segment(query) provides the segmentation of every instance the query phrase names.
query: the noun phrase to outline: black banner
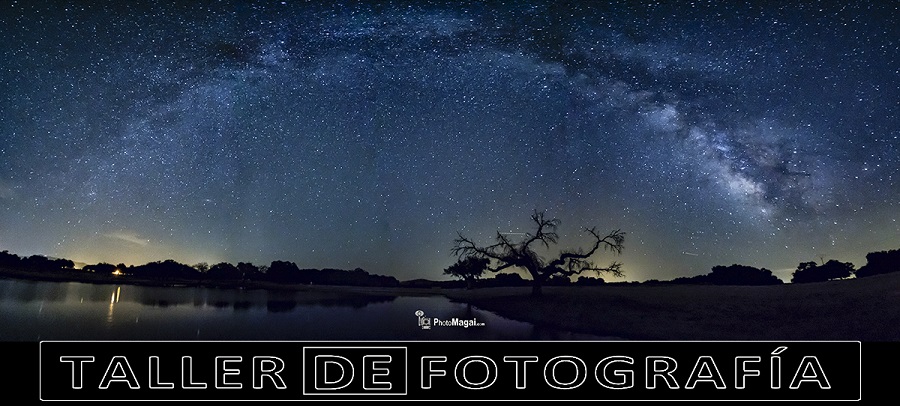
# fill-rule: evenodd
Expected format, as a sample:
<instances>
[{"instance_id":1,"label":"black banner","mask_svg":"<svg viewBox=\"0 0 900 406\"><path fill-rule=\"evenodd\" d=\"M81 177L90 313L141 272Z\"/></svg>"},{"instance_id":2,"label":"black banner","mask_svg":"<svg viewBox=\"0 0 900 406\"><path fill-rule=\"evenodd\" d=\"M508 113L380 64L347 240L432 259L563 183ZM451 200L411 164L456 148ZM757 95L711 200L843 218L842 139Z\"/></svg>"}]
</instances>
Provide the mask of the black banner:
<instances>
[{"instance_id":1,"label":"black banner","mask_svg":"<svg viewBox=\"0 0 900 406\"><path fill-rule=\"evenodd\" d=\"M863 397L862 345L858 342L759 342L533 341L330 342L244 342L222 341L208 342L108 341L78 342L55 341L39 343L39 399L44 400L326 400L331 399L384 400L696 400L857 400Z\"/></svg>"}]
</instances>

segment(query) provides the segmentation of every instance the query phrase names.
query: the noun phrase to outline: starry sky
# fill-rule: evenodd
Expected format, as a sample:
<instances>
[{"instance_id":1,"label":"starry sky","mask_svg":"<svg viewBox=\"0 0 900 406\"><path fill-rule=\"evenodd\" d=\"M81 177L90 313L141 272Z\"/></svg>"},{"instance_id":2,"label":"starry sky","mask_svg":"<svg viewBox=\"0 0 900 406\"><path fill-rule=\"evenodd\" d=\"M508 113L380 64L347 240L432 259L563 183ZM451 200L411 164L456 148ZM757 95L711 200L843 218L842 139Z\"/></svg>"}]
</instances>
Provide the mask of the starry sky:
<instances>
[{"instance_id":1,"label":"starry sky","mask_svg":"<svg viewBox=\"0 0 900 406\"><path fill-rule=\"evenodd\" d=\"M627 231L623 280L668 279L707 273L713 265L738 263L769 268L786 280L799 262L831 258L863 265L866 252L900 247L900 130L897 2L762 4L730 2L634 2L555 5L543 2L421 2L310 4L293 1L239 2L55 2L3 0L0 11L0 249L24 255L43 254L85 262L142 263L170 258L186 263L290 260L302 267L360 268L401 278L441 278L441 270L456 261L449 251L457 231L487 245L497 230L514 233L530 231L529 216L536 208L559 220L562 247L586 245L582 227ZM598 263L615 259L604 253Z\"/></svg>"}]
</instances>

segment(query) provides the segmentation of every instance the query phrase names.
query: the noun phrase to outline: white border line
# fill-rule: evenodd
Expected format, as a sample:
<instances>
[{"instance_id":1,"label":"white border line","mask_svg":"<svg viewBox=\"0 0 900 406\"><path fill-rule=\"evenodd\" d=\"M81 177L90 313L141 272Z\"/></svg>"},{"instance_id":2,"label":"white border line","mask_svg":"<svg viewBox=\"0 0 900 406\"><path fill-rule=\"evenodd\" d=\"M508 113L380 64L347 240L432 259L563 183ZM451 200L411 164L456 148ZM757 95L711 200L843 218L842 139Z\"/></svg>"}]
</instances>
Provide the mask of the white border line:
<instances>
[{"instance_id":1,"label":"white border line","mask_svg":"<svg viewBox=\"0 0 900 406\"><path fill-rule=\"evenodd\" d=\"M859 363L859 399L686 399L479 399L475 398L469 399L357 399L357 401L392 402L416 402L503 401L549 402L554 401L577 402L814 402L857 402L862 400L862 342L849 340L708 340L686 341L662 340L617 340L611 341L589 340L561 340L557 341L537 340L383 340L376 341L354 340L204 340L47 340L39 342L39 363L42 359L41 349L44 343L229 343L326 343L330 344L345 343L407 343L418 342L427 343L431 342L440 343L540 343L549 344L572 343L751 343L856 343L858 347ZM307 399L302 398L292 399L161 399L76 399L72 400L62 399L43 400L41 380L42 372L39 364L39 397L42 402L160 402L166 401L185 402L293 402L320 401L349 401L354 399L326 399L319 397ZM351 348L332 345L331 348ZM409 387L407 366L407 392ZM402 348L396 347L378 346L390 348ZM406 355L408 363L408 351Z\"/></svg>"}]
</instances>

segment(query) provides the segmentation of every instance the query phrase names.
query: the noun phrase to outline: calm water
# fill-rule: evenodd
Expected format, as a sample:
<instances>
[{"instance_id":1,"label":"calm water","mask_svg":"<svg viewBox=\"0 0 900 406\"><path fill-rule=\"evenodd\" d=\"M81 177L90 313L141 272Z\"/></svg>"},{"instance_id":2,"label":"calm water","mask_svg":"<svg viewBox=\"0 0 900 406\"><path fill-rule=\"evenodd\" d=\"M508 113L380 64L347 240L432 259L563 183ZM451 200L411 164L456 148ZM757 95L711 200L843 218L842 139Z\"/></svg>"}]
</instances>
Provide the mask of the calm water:
<instances>
[{"instance_id":1,"label":"calm water","mask_svg":"<svg viewBox=\"0 0 900 406\"><path fill-rule=\"evenodd\" d=\"M512 320L460 303L454 303L441 296L417 297L376 297L337 301L331 300L310 303L303 292L280 292L192 287L151 287L127 285L97 285L71 282L65 283L0 279L0 340L11 341L114 339L157 340L165 339L240 340L501 340L545 339L552 340L603 339L599 337L538 327L531 324ZM486 325L466 328L444 326L423 330L418 324L417 309L423 311L426 317L443 319L476 319Z\"/></svg>"}]
</instances>

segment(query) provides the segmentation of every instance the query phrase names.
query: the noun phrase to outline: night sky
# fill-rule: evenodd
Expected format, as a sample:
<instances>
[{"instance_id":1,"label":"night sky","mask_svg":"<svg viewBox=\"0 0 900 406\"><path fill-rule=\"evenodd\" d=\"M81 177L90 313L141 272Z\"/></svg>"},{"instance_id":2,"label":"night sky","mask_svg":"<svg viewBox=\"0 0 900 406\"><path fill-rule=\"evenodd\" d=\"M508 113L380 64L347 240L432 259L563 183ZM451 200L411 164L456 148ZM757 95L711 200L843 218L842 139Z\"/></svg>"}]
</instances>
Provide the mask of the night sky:
<instances>
[{"instance_id":1,"label":"night sky","mask_svg":"<svg viewBox=\"0 0 900 406\"><path fill-rule=\"evenodd\" d=\"M529 216L536 208L561 220L562 247L586 245L582 226L626 230L623 280L665 279L707 273L713 265L738 263L769 268L785 280L799 262L833 258L863 266L866 252L900 248L900 82L898 5L891 2L808 3L788 6L698 2L596 4L560 7L541 3L496 5L408 2L377 5L309 5L294 1L246 2L61 2L1 1L0 24L0 249L23 255L42 254L85 262L142 263L170 258L186 263L290 260L302 267L360 268L401 278L441 278L441 270L457 260L449 252L457 231L487 245L496 232L530 232ZM604 253L598 265L616 259Z\"/></svg>"}]
</instances>

